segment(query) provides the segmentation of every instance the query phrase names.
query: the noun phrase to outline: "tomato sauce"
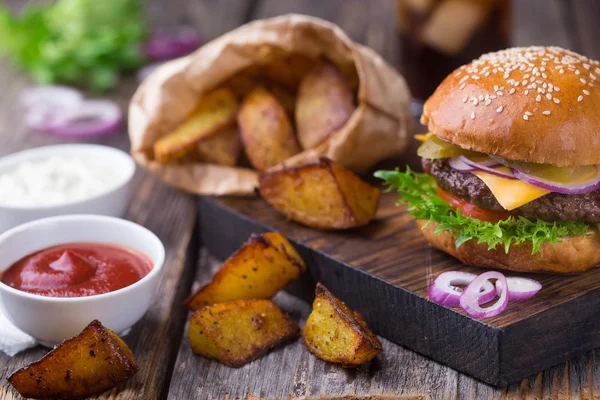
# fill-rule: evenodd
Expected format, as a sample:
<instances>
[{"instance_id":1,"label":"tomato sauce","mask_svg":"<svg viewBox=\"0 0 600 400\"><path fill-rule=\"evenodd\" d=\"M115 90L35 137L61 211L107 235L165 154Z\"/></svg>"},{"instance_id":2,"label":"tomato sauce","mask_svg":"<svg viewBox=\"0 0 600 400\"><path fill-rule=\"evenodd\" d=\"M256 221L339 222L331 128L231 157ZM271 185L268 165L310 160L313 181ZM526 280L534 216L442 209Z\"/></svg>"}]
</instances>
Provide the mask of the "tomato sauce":
<instances>
[{"instance_id":1,"label":"tomato sauce","mask_svg":"<svg viewBox=\"0 0 600 400\"><path fill-rule=\"evenodd\" d=\"M486 210L466 201L443 190L438 187L437 190L437 194L440 199L450 204L454 210L459 209L461 213L465 216L483 221L495 223L507 219L512 215L509 212L505 211Z\"/></svg>"},{"instance_id":2,"label":"tomato sauce","mask_svg":"<svg viewBox=\"0 0 600 400\"><path fill-rule=\"evenodd\" d=\"M115 245L100 243L70 243L56 246L36 252L21 259L12 265L1 277L1 282L11 287L22 291L52 297L82 297L96 295L111 292L128 286L140 280L150 272L153 266L151 261L144 255L129 249Z\"/></svg>"}]
</instances>

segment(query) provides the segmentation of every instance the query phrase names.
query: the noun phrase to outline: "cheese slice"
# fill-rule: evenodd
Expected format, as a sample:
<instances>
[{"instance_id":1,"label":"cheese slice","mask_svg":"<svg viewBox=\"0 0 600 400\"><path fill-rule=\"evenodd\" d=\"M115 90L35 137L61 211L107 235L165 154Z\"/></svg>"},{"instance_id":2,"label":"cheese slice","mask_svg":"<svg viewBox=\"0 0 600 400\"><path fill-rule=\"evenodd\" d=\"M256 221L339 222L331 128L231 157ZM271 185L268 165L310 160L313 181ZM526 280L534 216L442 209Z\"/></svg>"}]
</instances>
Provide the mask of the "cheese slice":
<instances>
[{"instance_id":1,"label":"cheese slice","mask_svg":"<svg viewBox=\"0 0 600 400\"><path fill-rule=\"evenodd\" d=\"M510 211L545 195L551 192L550 191L531 185L518 179L509 179L481 171L472 172L481 179L488 187L497 200L505 209Z\"/></svg>"},{"instance_id":2,"label":"cheese slice","mask_svg":"<svg viewBox=\"0 0 600 400\"><path fill-rule=\"evenodd\" d=\"M432 132L428 132L425 134L415 134L414 137L415 139L420 141L423 142L427 141L433 134Z\"/></svg>"}]
</instances>

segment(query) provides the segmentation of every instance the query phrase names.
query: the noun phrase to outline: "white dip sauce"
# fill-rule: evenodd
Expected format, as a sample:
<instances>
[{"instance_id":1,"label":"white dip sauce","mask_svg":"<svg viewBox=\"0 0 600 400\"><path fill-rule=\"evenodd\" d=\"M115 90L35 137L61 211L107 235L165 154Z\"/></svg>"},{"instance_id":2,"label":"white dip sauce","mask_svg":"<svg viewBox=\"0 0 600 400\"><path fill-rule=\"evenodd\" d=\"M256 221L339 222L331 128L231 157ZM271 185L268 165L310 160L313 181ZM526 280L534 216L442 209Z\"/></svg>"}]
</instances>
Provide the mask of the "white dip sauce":
<instances>
[{"instance_id":1,"label":"white dip sauce","mask_svg":"<svg viewBox=\"0 0 600 400\"><path fill-rule=\"evenodd\" d=\"M11 169L0 171L0 206L6 206L28 208L63 205L87 199L109 191L121 183L122 178L113 166L91 159L69 156L56 156L41 160L21 163Z\"/></svg>"}]
</instances>

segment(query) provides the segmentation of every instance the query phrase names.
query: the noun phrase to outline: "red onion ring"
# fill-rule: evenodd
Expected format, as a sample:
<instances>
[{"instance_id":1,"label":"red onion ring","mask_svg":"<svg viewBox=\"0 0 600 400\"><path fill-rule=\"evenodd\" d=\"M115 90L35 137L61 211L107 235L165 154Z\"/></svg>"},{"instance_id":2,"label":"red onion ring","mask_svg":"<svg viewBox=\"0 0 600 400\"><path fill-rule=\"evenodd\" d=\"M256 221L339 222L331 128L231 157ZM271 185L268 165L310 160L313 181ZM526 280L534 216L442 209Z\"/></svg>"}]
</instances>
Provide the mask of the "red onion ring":
<instances>
[{"instance_id":1,"label":"red onion ring","mask_svg":"<svg viewBox=\"0 0 600 400\"><path fill-rule=\"evenodd\" d=\"M438 304L452 307L456 307L460 306L460 298L464 290L456 285L461 285L465 286L470 284L473 280L477 278L477 275L470 273L458 271L449 271L440 274L429 287L428 292L428 298ZM478 300L482 305L492 300L496 297L496 291L491 282L487 281L481 286Z\"/></svg>"},{"instance_id":2,"label":"red onion ring","mask_svg":"<svg viewBox=\"0 0 600 400\"><path fill-rule=\"evenodd\" d=\"M587 193L600 188L600 168L596 167L597 171L593 178L586 181L573 184L564 184L551 181L534 176L513 168L512 170L516 178L534 186L554 192L565 194L578 194Z\"/></svg>"},{"instance_id":3,"label":"red onion ring","mask_svg":"<svg viewBox=\"0 0 600 400\"><path fill-rule=\"evenodd\" d=\"M34 108L51 106L55 108L57 107L66 108L74 107L80 104L84 99L83 93L71 87L56 85L41 85L43 86L30 87L22 90L20 96L20 105L26 110L30 110Z\"/></svg>"},{"instance_id":4,"label":"red onion ring","mask_svg":"<svg viewBox=\"0 0 600 400\"><path fill-rule=\"evenodd\" d=\"M186 55L197 49L201 44L201 39L197 30L190 26L181 25L183 26L165 27L158 28L152 35L144 47L145 54L151 59L156 61L172 59L181 56Z\"/></svg>"},{"instance_id":5,"label":"red onion ring","mask_svg":"<svg viewBox=\"0 0 600 400\"><path fill-rule=\"evenodd\" d=\"M511 173L507 173L496 169L488 165L484 165L484 163L477 162L469 159L464 155L460 155L458 158L466 164L478 170L492 174L498 176L510 179L515 179L515 176ZM494 160L491 160L496 166L501 165Z\"/></svg>"},{"instance_id":6,"label":"red onion ring","mask_svg":"<svg viewBox=\"0 0 600 400\"><path fill-rule=\"evenodd\" d=\"M117 132L120 127L122 119L122 114L120 109L116 103L106 100L86 100L79 107L63 115L59 123L49 128L49 131L57 136L74 138L79 137L101 135L105 135Z\"/></svg>"},{"instance_id":7,"label":"red onion ring","mask_svg":"<svg viewBox=\"0 0 600 400\"><path fill-rule=\"evenodd\" d=\"M473 172L477 170L471 166L467 164L458 157L454 157L449 159L449 165L454 169L463 172Z\"/></svg>"},{"instance_id":8,"label":"red onion ring","mask_svg":"<svg viewBox=\"0 0 600 400\"><path fill-rule=\"evenodd\" d=\"M516 301L514 302L524 301L529 299L542 289L542 286L539 282L532 279L520 277L507 277L506 281L508 288L508 297L509 301ZM504 290L503 281L498 280L496 283L496 290L499 295Z\"/></svg>"},{"instance_id":9,"label":"red onion ring","mask_svg":"<svg viewBox=\"0 0 600 400\"><path fill-rule=\"evenodd\" d=\"M502 289L507 287L506 279L504 275L495 271L489 271L480 275L471 282L466 288L460 298L460 306L472 317L480 319L492 317L501 313L506 307L508 303L508 290L500 289L499 298L494 304L486 308L482 308L480 305L480 293L489 279L495 279L503 285Z\"/></svg>"}]
</instances>

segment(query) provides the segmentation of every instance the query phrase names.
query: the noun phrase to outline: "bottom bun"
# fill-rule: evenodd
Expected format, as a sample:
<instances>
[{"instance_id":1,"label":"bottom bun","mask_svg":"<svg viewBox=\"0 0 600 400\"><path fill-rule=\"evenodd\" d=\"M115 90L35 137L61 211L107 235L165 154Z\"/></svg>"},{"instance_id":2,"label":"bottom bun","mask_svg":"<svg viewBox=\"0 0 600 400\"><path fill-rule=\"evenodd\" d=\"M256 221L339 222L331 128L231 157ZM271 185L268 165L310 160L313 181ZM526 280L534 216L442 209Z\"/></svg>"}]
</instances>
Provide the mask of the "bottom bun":
<instances>
[{"instance_id":1,"label":"bottom bun","mask_svg":"<svg viewBox=\"0 0 600 400\"><path fill-rule=\"evenodd\" d=\"M435 247L455 257L465 264L473 266L501 269L524 272L538 272L564 274L581 273L600 263L600 241L596 230L591 231L588 236L575 236L563 238L561 242L542 244L540 251L532 255L532 244L511 245L509 252L505 253L504 248L499 245L490 251L487 244L479 244L474 240L470 240L464 243L457 249L455 245L455 235L449 231L434 233L439 225L435 222L431 222L423 229L426 222L421 220L417 223L426 239Z\"/></svg>"}]
</instances>

